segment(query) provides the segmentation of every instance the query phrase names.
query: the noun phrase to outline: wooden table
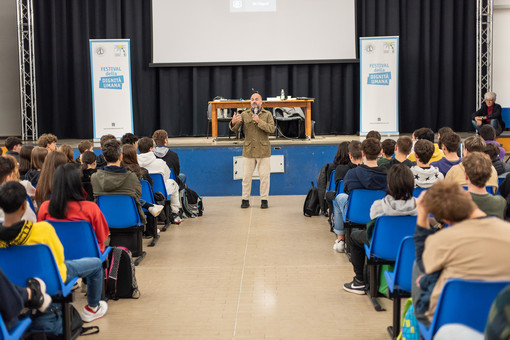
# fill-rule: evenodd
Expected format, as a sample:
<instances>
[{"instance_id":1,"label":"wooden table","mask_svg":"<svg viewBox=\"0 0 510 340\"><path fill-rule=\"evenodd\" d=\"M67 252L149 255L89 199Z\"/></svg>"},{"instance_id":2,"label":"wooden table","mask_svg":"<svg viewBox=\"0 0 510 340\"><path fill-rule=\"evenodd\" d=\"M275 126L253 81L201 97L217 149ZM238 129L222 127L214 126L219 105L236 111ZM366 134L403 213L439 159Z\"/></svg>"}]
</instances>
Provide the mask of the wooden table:
<instances>
[{"instance_id":1,"label":"wooden table","mask_svg":"<svg viewBox=\"0 0 510 340\"><path fill-rule=\"evenodd\" d=\"M290 107L303 107L305 112L305 134L307 139L311 139L311 104L314 100L313 99L299 100L292 100L264 101L262 107L265 108ZM217 109L236 108L250 108L252 103L248 100L242 101L229 101L210 101L212 114L212 140L216 141L218 130L218 126Z\"/></svg>"}]
</instances>

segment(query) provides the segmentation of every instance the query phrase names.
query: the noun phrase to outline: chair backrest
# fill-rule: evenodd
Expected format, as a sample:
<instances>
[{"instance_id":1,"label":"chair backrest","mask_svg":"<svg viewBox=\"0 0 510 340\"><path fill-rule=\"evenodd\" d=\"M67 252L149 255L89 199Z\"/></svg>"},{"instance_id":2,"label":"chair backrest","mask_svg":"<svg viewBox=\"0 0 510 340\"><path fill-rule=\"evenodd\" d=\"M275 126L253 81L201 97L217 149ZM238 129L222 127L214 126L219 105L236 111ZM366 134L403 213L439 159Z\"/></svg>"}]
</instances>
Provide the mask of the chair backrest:
<instances>
[{"instance_id":1,"label":"chair backrest","mask_svg":"<svg viewBox=\"0 0 510 340\"><path fill-rule=\"evenodd\" d=\"M97 204L102 212L110 228L125 228L142 225L136 204L134 198L126 195L104 195L100 196L97 196Z\"/></svg>"},{"instance_id":2,"label":"chair backrest","mask_svg":"<svg viewBox=\"0 0 510 340\"><path fill-rule=\"evenodd\" d=\"M494 191L492 186L486 186L486 190L488 194L489 193L493 195L494 195ZM468 191L468 187L467 186L463 186L463 189L467 191ZM499 191L499 186L498 188L498 193Z\"/></svg>"},{"instance_id":3,"label":"chair backrest","mask_svg":"<svg viewBox=\"0 0 510 340\"><path fill-rule=\"evenodd\" d=\"M337 195L341 193L344 193L344 187L343 180L340 180L337 187L336 193Z\"/></svg>"},{"instance_id":4,"label":"chair backrest","mask_svg":"<svg viewBox=\"0 0 510 340\"><path fill-rule=\"evenodd\" d=\"M500 196L501 192L500 194L500 189L501 185L506 178L506 176L502 176L498 177L498 187L497 194L499 194Z\"/></svg>"},{"instance_id":5,"label":"chair backrest","mask_svg":"<svg viewBox=\"0 0 510 340\"><path fill-rule=\"evenodd\" d=\"M484 332L490 309L493 302L500 291L510 284L510 281L487 282L485 281L472 281L457 279L450 279L446 283L440 295L432 323L429 329L432 337L442 325L453 323L459 323L470 327L480 332Z\"/></svg>"},{"instance_id":6,"label":"chair backrest","mask_svg":"<svg viewBox=\"0 0 510 340\"><path fill-rule=\"evenodd\" d=\"M175 181L177 180L176 177L176 176L172 168L169 168L170 172L170 179L171 179Z\"/></svg>"},{"instance_id":7,"label":"chair backrest","mask_svg":"<svg viewBox=\"0 0 510 340\"><path fill-rule=\"evenodd\" d=\"M413 193L413 197L418 198L419 196L422 192L427 190L429 188L414 188Z\"/></svg>"},{"instance_id":8,"label":"chair backrest","mask_svg":"<svg viewBox=\"0 0 510 340\"><path fill-rule=\"evenodd\" d=\"M101 259L103 255L100 250L95 233L91 224L87 221L52 221L48 220L47 222L53 226L64 248L65 260L71 260L80 259L86 257L96 257Z\"/></svg>"},{"instance_id":9,"label":"chair backrest","mask_svg":"<svg viewBox=\"0 0 510 340\"><path fill-rule=\"evenodd\" d=\"M329 185L327 189L327 191L335 191L335 183L334 179L335 173L336 170L333 170L330 175L329 181Z\"/></svg>"},{"instance_id":10,"label":"chair backrest","mask_svg":"<svg viewBox=\"0 0 510 340\"><path fill-rule=\"evenodd\" d=\"M370 220L370 209L374 201L384 198L387 193L383 190L377 190L357 189L351 191L349 195L349 199L345 215L343 220L359 224L367 224Z\"/></svg>"},{"instance_id":11,"label":"chair backrest","mask_svg":"<svg viewBox=\"0 0 510 340\"><path fill-rule=\"evenodd\" d=\"M141 197L141 199L145 200L147 202L152 204L156 204L155 201L153 192L149 182L145 180L140 180L142 192Z\"/></svg>"},{"instance_id":12,"label":"chair backrest","mask_svg":"<svg viewBox=\"0 0 510 340\"><path fill-rule=\"evenodd\" d=\"M387 216L383 215L378 217L375 223L373 234L370 244L368 257L372 256L376 258L395 262L400 244L405 237L413 235L416 227L416 216Z\"/></svg>"},{"instance_id":13,"label":"chair backrest","mask_svg":"<svg viewBox=\"0 0 510 340\"><path fill-rule=\"evenodd\" d=\"M395 280L394 284L396 289L408 292L410 292L412 288L412 277L413 265L416 257L414 240L413 236L407 236L403 238L398 250L394 270L395 276Z\"/></svg>"},{"instance_id":14,"label":"chair backrest","mask_svg":"<svg viewBox=\"0 0 510 340\"><path fill-rule=\"evenodd\" d=\"M27 201L30 207L35 214L36 212L36 211L32 200L28 194L27 196Z\"/></svg>"},{"instance_id":15,"label":"chair backrest","mask_svg":"<svg viewBox=\"0 0 510 340\"><path fill-rule=\"evenodd\" d=\"M170 195L167 195L167 192L165 182L162 175L158 173L151 173L149 174L153 180L153 191L156 192L161 192L167 199L168 200L170 199Z\"/></svg>"},{"instance_id":16,"label":"chair backrest","mask_svg":"<svg viewBox=\"0 0 510 340\"><path fill-rule=\"evenodd\" d=\"M49 246L45 244L38 244L36 245L31 245L13 246L5 248L0 248L0 267L5 274L9 279L13 283L20 286L26 287L26 279L33 277L37 277L41 279L45 282L47 289L47 293L52 296L67 296L76 280L70 280L67 285L64 284L55 260Z\"/></svg>"},{"instance_id":17,"label":"chair backrest","mask_svg":"<svg viewBox=\"0 0 510 340\"><path fill-rule=\"evenodd\" d=\"M0 317L0 339L3 340L15 340L20 339L32 322L33 321L29 318L31 317L26 317L18 322L9 333L6 326L1 316Z\"/></svg>"}]
</instances>

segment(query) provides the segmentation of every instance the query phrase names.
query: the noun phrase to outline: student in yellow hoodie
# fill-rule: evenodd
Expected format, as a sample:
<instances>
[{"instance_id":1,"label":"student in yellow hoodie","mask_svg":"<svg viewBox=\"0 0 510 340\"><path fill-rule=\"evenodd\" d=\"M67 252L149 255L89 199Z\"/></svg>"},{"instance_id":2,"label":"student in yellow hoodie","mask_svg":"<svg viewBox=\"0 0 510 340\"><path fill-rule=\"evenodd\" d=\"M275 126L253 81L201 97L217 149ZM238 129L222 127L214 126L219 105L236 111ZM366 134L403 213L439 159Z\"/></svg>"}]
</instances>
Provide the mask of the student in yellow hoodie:
<instances>
[{"instance_id":1,"label":"student in yellow hoodie","mask_svg":"<svg viewBox=\"0 0 510 340\"><path fill-rule=\"evenodd\" d=\"M438 143L434 143L434 132L429 128L424 128L426 127L415 130L413 133L413 143L414 143L419 140L424 139L431 141L434 145L434 151L433 155L430 160L431 163L439 160L443 158L444 156L443 152L439 149ZM414 152L407 156L409 160L414 162L416 160Z\"/></svg>"},{"instance_id":2,"label":"student in yellow hoodie","mask_svg":"<svg viewBox=\"0 0 510 340\"><path fill-rule=\"evenodd\" d=\"M63 280L66 281L75 277L87 278L87 300L88 304L83 308L81 315L84 322L90 322L99 318L106 314L109 305L104 301L100 300L102 288L102 266L101 261L97 258L84 258L76 260L65 260L64 255L64 249L52 225L45 221L34 223L22 220L22 218L27 208L26 196L27 196L25 188L19 182L11 181L0 186L0 208L5 212L5 218L3 223L0 227L0 248L19 245L24 245L45 244L49 246L53 254Z\"/></svg>"}]
</instances>

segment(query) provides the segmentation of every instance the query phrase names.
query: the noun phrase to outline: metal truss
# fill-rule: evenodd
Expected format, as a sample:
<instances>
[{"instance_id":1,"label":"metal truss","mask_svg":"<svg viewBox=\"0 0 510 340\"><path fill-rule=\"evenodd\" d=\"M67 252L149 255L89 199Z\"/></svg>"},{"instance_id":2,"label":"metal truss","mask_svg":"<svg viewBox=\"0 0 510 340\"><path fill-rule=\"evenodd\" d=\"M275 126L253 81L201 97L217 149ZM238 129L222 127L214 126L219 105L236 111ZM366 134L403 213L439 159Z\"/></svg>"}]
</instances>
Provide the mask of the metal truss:
<instances>
[{"instance_id":1,"label":"metal truss","mask_svg":"<svg viewBox=\"0 0 510 340\"><path fill-rule=\"evenodd\" d=\"M492 66L493 58L493 0L477 0L477 25L476 36L477 45L476 66L477 70L476 89L476 108L480 107L483 101L484 93L492 91L492 80L493 70Z\"/></svg>"},{"instance_id":2,"label":"metal truss","mask_svg":"<svg viewBox=\"0 0 510 340\"><path fill-rule=\"evenodd\" d=\"M22 139L26 140L30 139L35 140L38 138L37 117L36 92L35 53L34 40L33 0L17 0L17 17L18 39L19 61L20 89L22 126Z\"/></svg>"}]
</instances>

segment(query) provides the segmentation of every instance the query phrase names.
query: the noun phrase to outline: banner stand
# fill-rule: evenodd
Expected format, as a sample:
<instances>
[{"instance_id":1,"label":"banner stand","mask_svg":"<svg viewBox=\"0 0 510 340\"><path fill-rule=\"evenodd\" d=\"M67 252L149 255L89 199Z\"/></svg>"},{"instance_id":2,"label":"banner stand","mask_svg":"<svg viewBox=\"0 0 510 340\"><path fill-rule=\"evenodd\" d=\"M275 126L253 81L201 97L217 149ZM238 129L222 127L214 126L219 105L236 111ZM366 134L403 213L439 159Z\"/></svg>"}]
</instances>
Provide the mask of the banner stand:
<instances>
[{"instance_id":1,"label":"banner stand","mask_svg":"<svg viewBox=\"0 0 510 340\"><path fill-rule=\"evenodd\" d=\"M399 116L398 107L398 70L399 36L392 36L390 37L360 37L360 136L366 135L369 131L374 130L378 131L382 135L399 135L399 127L398 120Z\"/></svg>"}]
</instances>

